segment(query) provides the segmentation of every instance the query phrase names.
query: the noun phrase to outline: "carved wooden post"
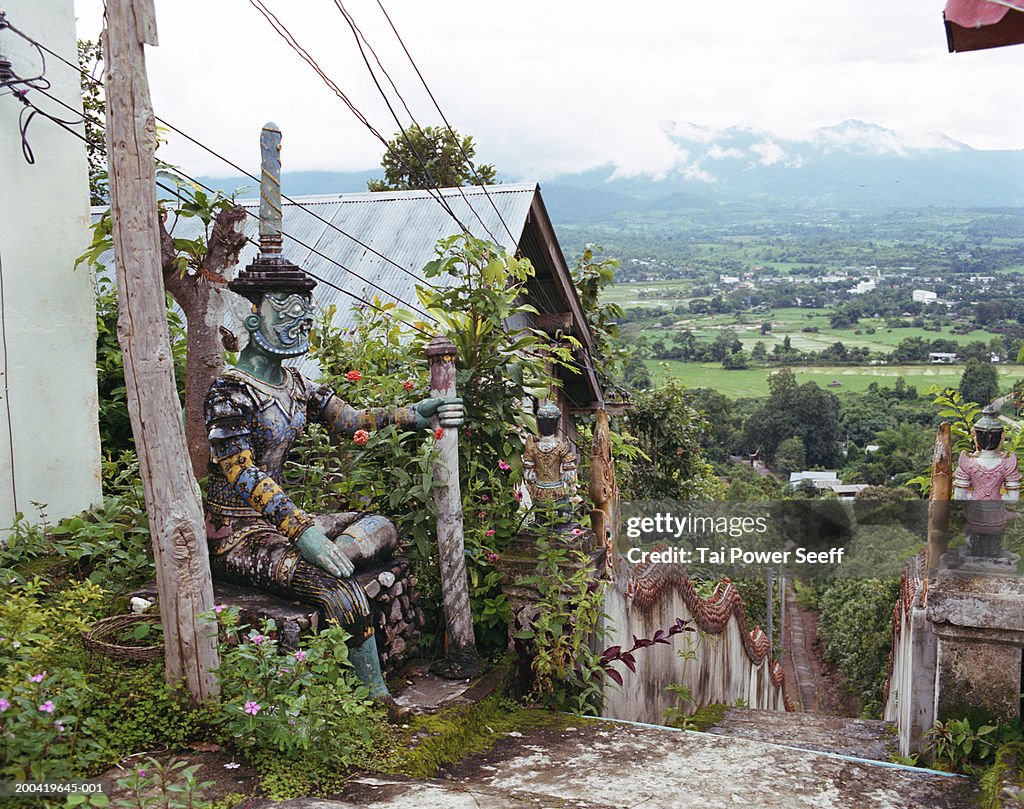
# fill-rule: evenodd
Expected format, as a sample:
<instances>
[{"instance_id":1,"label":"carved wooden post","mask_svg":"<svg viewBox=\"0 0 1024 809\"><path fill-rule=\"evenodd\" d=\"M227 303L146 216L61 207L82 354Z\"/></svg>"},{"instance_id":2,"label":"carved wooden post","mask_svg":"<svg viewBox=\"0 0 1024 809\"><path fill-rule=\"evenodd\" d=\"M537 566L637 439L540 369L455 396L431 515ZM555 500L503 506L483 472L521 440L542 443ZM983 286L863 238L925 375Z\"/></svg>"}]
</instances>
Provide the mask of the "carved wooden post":
<instances>
[{"instance_id":1,"label":"carved wooden post","mask_svg":"<svg viewBox=\"0 0 1024 809\"><path fill-rule=\"evenodd\" d=\"M438 459L434 466L434 478L440 485L433 490L436 509L442 595L446 627L447 659L434 667L436 673L454 678L473 676L480 668L480 661L475 648L475 639L470 608L465 560L462 504L458 465L458 431L454 428L441 428L443 434L438 440ZM427 344L426 353L430 368L431 398L448 398L456 396L455 346L446 336L436 336Z\"/></svg>"},{"instance_id":2,"label":"carved wooden post","mask_svg":"<svg viewBox=\"0 0 1024 809\"><path fill-rule=\"evenodd\" d=\"M949 422L942 422L939 427L933 451L928 516L928 560L926 580L938 570L940 557L948 550L950 503L952 492L952 469L951 430Z\"/></svg>"},{"instance_id":3,"label":"carved wooden post","mask_svg":"<svg viewBox=\"0 0 1024 809\"><path fill-rule=\"evenodd\" d=\"M194 704L215 696L218 688L212 671L218 664L216 631L197 616L213 609L213 593L199 490L190 465L175 384L161 268L154 157L155 125L145 70L144 44L158 44L153 0L108 0L106 42L107 145L110 177L110 194L119 305L118 339L123 352L128 408L139 459L157 572L157 583L165 645L165 676L169 683L184 682Z\"/></svg>"}]
</instances>

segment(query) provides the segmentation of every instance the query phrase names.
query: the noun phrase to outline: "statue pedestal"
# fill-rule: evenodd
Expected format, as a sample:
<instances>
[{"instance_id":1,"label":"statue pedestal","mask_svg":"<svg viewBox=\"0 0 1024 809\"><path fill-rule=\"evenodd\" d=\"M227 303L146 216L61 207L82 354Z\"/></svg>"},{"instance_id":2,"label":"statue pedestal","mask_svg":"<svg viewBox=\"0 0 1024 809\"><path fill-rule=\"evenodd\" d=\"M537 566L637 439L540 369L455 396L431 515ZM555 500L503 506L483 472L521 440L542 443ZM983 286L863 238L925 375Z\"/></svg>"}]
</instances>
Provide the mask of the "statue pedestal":
<instances>
[{"instance_id":1,"label":"statue pedestal","mask_svg":"<svg viewBox=\"0 0 1024 809\"><path fill-rule=\"evenodd\" d=\"M965 568L940 570L928 591L927 616L938 639L935 682L935 719L941 721L967 717L974 723L1012 721L1020 716L1022 651L1024 647L1024 579L1016 576L981 573Z\"/></svg>"}]
</instances>

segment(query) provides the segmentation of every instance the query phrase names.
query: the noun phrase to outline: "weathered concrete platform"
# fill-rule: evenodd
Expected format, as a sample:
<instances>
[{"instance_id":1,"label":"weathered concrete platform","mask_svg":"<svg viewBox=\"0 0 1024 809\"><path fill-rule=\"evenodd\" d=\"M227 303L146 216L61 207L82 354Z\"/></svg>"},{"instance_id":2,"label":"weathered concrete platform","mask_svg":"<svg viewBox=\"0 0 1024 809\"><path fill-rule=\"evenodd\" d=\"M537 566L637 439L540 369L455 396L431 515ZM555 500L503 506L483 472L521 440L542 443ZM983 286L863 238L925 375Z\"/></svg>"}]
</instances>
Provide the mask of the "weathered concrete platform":
<instances>
[{"instance_id":1,"label":"weathered concrete platform","mask_svg":"<svg viewBox=\"0 0 1024 809\"><path fill-rule=\"evenodd\" d=\"M707 729L709 733L772 743L880 761L890 761L898 752L896 728L892 723L881 720L867 720L796 712L788 713L738 708L727 710L721 721Z\"/></svg>"},{"instance_id":2,"label":"weathered concrete platform","mask_svg":"<svg viewBox=\"0 0 1024 809\"><path fill-rule=\"evenodd\" d=\"M752 740L609 722L588 721L574 726L507 735L487 754L463 761L442 779L413 781L390 777L366 776L353 778L336 800L299 799L281 803L253 801L246 809L276 806L291 809L436 809L517 809L545 807L612 809L635 807L654 809L757 807L761 809L966 809L974 804L974 789L966 779L794 749Z\"/></svg>"}]
</instances>

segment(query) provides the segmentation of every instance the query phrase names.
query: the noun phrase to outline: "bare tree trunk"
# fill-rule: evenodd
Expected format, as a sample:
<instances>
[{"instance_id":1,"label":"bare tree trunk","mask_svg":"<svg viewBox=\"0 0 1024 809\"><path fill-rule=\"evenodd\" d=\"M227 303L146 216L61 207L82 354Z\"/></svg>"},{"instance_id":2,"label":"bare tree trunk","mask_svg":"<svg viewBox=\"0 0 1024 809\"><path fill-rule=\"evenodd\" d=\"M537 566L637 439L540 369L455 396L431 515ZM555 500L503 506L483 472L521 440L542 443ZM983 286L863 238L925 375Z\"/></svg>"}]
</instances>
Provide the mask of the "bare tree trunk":
<instances>
[{"instance_id":1,"label":"bare tree trunk","mask_svg":"<svg viewBox=\"0 0 1024 809\"><path fill-rule=\"evenodd\" d=\"M223 369L223 347L220 332L226 309L226 284L231 278L241 250L246 242L242 226L246 215L243 208L236 206L216 216L204 259L195 273L181 273L176 262L177 254L171 237L160 221L162 264L165 287L184 312L187 322L187 360L185 376L185 435L193 472L197 479L207 475L209 448L203 408L203 403L211 385Z\"/></svg>"},{"instance_id":2,"label":"bare tree trunk","mask_svg":"<svg viewBox=\"0 0 1024 809\"><path fill-rule=\"evenodd\" d=\"M444 428L437 442L439 458L434 465L434 479L441 484L433 491L436 508L441 584L446 627L447 659L433 669L438 673L452 679L474 676L480 667L475 645L475 638L469 599L465 556L461 491L459 473L458 432L455 428ZM430 370L431 398L447 398L456 396L455 371L455 346L448 338L439 336L431 340L426 349Z\"/></svg>"},{"instance_id":3,"label":"bare tree trunk","mask_svg":"<svg viewBox=\"0 0 1024 809\"><path fill-rule=\"evenodd\" d=\"M160 235L155 216L155 126L145 70L144 44L157 44L154 0L108 0L106 42L107 140L112 221L119 304L118 338L123 352L128 407L139 460L151 530L165 646L165 677L170 684L185 683L192 702L198 704L216 695L217 685L212 671L218 663L215 627L198 616L213 609L213 593L198 486L190 470L175 385L161 274Z\"/></svg>"}]
</instances>

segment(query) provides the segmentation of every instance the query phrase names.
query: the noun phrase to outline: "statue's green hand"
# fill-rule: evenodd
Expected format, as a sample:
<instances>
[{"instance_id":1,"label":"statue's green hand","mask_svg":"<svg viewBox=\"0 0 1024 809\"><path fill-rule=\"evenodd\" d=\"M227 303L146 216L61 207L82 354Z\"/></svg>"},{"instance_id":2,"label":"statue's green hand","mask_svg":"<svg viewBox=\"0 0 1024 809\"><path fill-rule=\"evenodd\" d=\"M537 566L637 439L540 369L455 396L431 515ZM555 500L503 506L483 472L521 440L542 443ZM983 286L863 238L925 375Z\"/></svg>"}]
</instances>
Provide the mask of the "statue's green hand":
<instances>
[{"instance_id":1,"label":"statue's green hand","mask_svg":"<svg viewBox=\"0 0 1024 809\"><path fill-rule=\"evenodd\" d=\"M429 419L436 415L438 419L439 426L447 428L460 428L464 422L464 411L462 399L458 397L450 397L448 398L431 398L425 399L414 405L414 409L417 415L416 427L421 430L429 425Z\"/></svg>"},{"instance_id":2,"label":"statue's green hand","mask_svg":"<svg viewBox=\"0 0 1024 809\"><path fill-rule=\"evenodd\" d=\"M336 545L315 527L311 526L304 531L297 539L296 544L303 559L308 562L319 567L336 578L348 578L354 570L353 564Z\"/></svg>"}]
</instances>

